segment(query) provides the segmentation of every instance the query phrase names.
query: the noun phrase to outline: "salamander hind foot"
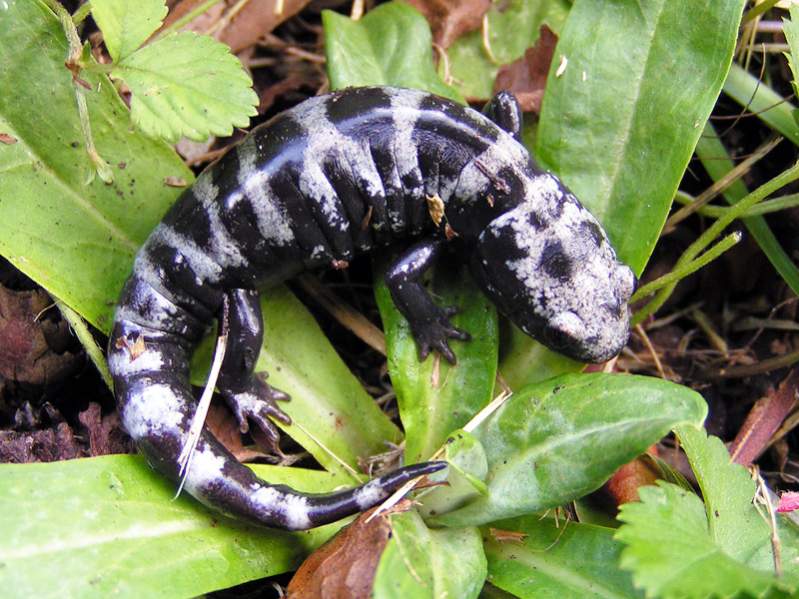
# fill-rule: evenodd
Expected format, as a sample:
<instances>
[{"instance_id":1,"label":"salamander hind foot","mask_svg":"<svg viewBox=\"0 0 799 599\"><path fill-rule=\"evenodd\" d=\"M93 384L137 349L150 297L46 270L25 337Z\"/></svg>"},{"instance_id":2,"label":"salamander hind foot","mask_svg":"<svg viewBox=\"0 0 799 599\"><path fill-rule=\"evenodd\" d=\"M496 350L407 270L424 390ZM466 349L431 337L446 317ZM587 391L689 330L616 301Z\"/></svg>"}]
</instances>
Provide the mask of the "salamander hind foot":
<instances>
[{"instance_id":1,"label":"salamander hind foot","mask_svg":"<svg viewBox=\"0 0 799 599\"><path fill-rule=\"evenodd\" d=\"M273 421L274 420L286 425L291 424L291 418L278 406L277 401L286 401L290 399L289 395L264 382L265 374L254 373L250 378L250 383L242 389L220 388L220 393L236 417L241 432L246 434L250 429L250 424L254 423L266 439L262 442L267 450L279 453L278 445L280 437L279 432Z\"/></svg>"}]
</instances>

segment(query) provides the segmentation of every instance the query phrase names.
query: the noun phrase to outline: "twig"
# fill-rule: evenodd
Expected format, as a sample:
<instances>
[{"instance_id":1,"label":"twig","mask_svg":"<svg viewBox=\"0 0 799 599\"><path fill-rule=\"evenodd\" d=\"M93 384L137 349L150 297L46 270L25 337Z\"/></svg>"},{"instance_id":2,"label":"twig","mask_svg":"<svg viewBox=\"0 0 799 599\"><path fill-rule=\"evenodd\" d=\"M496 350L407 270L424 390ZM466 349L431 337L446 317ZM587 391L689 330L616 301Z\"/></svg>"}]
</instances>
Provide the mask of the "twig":
<instances>
[{"instance_id":1,"label":"twig","mask_svg":"<svg viewBox=\"0 0 799 599\"><path fill-rule=\"evenodd\" d=\"M223 313L220 323L220 330L208 379L192 419L191 425L178 459L180 482L175 497L179 496L187 478L198 441L207 416L208 411L224 358L227 342L228 330L229 303L226 297L223 306Z\"/></svg>"},{"instance_id":2,"label":"twig","mask_svg":"<svg viewBox=\"0 0 799 599\"><path fill-rule=\"evenodd\" d=\"M703 192L690 204L683 206L668 219L663 231L664 235L673 231L677 224L707 204L750 170L752 166L764 157L780 143L785 138L777 137L762 144L755 152L716 181L709 188Z\"/></svg>"}]
</instances>

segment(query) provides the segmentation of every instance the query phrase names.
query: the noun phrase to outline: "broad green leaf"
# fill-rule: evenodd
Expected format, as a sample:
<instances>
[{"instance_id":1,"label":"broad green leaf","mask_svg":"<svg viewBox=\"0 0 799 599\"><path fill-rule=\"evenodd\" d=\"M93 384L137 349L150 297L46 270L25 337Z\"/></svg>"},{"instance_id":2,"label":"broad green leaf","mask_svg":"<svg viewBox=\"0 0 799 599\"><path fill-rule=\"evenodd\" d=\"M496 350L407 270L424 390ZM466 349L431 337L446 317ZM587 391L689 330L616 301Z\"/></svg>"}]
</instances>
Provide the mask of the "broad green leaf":
<instances>
[{"instance_id":1,"label":"broad green leaf","mask_svg":"<svg viewBox=\"0 0 799 599\"><path fill-rule=\"evenodd\" d=\"M430 477L431 481L438 482L446 481L446 485L433 487L425 490L416 497L417 508L423 517L428 518L438 514L450 512L460 506L488 493L488 488L484 481L488 472L488 461L483 446L472 434L462 430L452 432L445 445L445 453L442 459L448 462L447 470Z\"/></svg>"},{"instance_id":2,"label":"broad green leaf","mask_svg":"<svg viewBox=\"0 0 799 599\"><path fill-rule=\"evenodd\" d=\"M542 344L534 340L514 325L508 322L509 333L503 343L500 356L499 371L504 380L512 390L520 389L527 385L537 383L559 375L580 371L585 365L574 360L548 349Z\"/></svg>"},{"instance_id":3,"label":"broad green leaf","mask_svg":"<svg viewBox=\"0 0 799 599\"><path fill-rule=\"evenodd\" d=\"M110 55L114 62L118 62L132 53L147 40L150 36L161 24L168 11L163 0L140 0L134 3L127 0L91 0L91 8L92 16L103 34L104 41Z\"/></svg>"},{"instance_id":4,"label":"broad green leaf","mask_svg":"<svg viewBox=\"0 0 799 599\"><path fill-rule=\"evenodd\" d=\"M432 39L429 27L424 17L409 5L395 1L383 4L370 11L360 21L354 21L340 14L327 10L322 13L325 36L325 49L327 60L327 70L332 89L339 89L350 86L385 85L422 89L463 103L461 95L441 80L433 66L431 45Z\"/></svg>"},{"instance_id":5,"label":"broad green leaf","mask_svg":"<svg viewBox=\"0 0 799 599\"><path fill-rule=\"evenodd\" d=\"M795 293L799 294L799 270L782 247L769 227L764 217L760 216L754 216L743 219L745 225L755 239L774 267ZM730 171L734 166L725 147L718 136L712 123L708 120L702 135L697 143L695 151L703 166L713 180L717 181ZM727 188L723 193L725 200L732 205L743 199L749 192L744 182L739 179Z\"/></svg>"},{"instance_id":6,"label":"broad green leaf","mask_svg":"<svg viewBox=\"0 0 799 599\"><path fill-rule=\"evenodd\" d=\"M264 321L264 344L256 366L256 372L269 372L269 383L291 395L291 401L279 404L292 418L294 424L281 427L329 471L348 476L349 482L354 482L346 466L361 473L360 460L385 451L401 439L400 431L380 409L340 358L311 315L285 287L264 291L261 303ZM211 338L196 352L193 362L193 383L203 385L202 372L208 371L198 366L210 363Z\"/></svg>"},{"instance_id":7,"label":"broad green leaf","mask_svg":"<svg viewBox=\"0 0 799 599\"><path fill-rule=\"evenodd\" d=\"M453 366L435 353L420 363L417 348L408 323L395 307L383 279L384 268L378 269L376 295L386 335L389 373L395 390L406 435L405 448L406 461L413 463L430 457L444 442L451 431L460 428L491 399L496 373L498 342L498 330L496 310L488 299L480 292L464 267L442 264L434 269L431 291L440 306L455 306L460 310L451 320L454 326L469 332L472 338L469 342L451 341L450 346L457 358L457 364Z\"/></svg>"},{"instance_id":8,"label":"broad green leaf","mask_svg":"<svg viewBox=\"0 0 799 599\"><path fill-rule=\"evenodd\" d=\"M413 511L390 515L392 535L381 557L375 576L372 596L376 599L430 599L451 598L466 599L477 597L486 577L486 560L479 531L475 528L446 529L434 530L427 528L420 516Z\"/></svg>"},{"instance_id":9,"label":"broad green leaf","mask_svg":"<svg viewBox=\"0 0 799 599\"><path fill-rule=\"evenodd\" d=\"M61 25L51 11L37 0L5 0L0 17L0 54L7 57L0 62L0 88L14 93L0 93L0 130L18 140L16 144L0 144L0 254L103 331L109 331L114 304L129 273L135 252L181 190L163 184L168 176L191 182L193 175L168 145L133 132L127 110L108 78L85 71L80 74L91 86L91 91L79 88L86 97L95 144L101 156L110 163L115 178L110 186L97 179L86 185L87 175L94 170L87 156L75 101L76 86L64 64L68 50Z\"/></svg>"},{"instance_id":10,"label":"broad green leaf","mask_svg":"<svg viewBox=\"0 0 799 599\"><path fill-rule=\"evenodd\" d=\"M452 512L433 518L431 522L453 526L474 525L551 508L583 496L599 487L620 466L643 452L675 426L682 423L702 423L708 409L700 395L690 389L663 380L647 377L593 373L565 375L518 391L501 407L476 428L473 434L482 444L488 460L488 496L481 497Z\"/></svg>"},{"instance_id":11,"label":"broad green leaf","mask_svg":"<svg viewBox=\"0 0 799 599\"><path fill-rule=\"evenodd\" d=\"M305 556L334 533L341 525L335 524L308 532L290 533L245 525L219 517L185 495L173 501L174 487L148 468L139 456L119 455L50 463L0 466L0 583L5 592L21 597L188 597L295 569ZM326 492L340 484L340 479L325 472L257 465L256 472L271 482L288 484L307 492Z\"/></svg>"},{"instance_id":12,"label":"broad green leaf","mask_svg":"<svg viewBox=\"0 0 799 599\"><path fill-rule=\"evenodd\" d=\"M772 129L788 139L795 145L799 146L799 126L793 116L798 107L778 94L767 85L738 65L733 63L724 85L724 92L734 100Z\"/></svg>"},{"instance_id":13,"label":"broad green leaf","mask_svg":"<svg viewBox=\"0 0 799 599\"><path fill-rule=\"evenodd\" d=\"M633 588L631 575L619 569L618 562L622 545L613 539L613 529L570 521L557 523L551 518L542 519L538 514L492 523L491 527L505 531L518 532L526 535L522 541L497 540L487 528L483 529L486 555L488 559L488 581L522 599L583 599L589 597L615 599L639 597L644 595Z\"/></svg>"},{"instance_id":14,"label":"broad green leaf","mask_svg":"<svg viewBox=\"0 0 799 599\"><path fill-rule=\"evenodd\" d=\"M632 572L636 585L659 597L685 597L730 596L744 592L760 596L772 587L793 593L799 583L799 566L796 562L798 548L796 531L789 527L783 516L778 516L779 533L781 537L783 577L779 579L774 576L770 525L753 503L756 483L742 466L733 463L721 439L707 436L704 430L690 426L680 426L676 430L698 480L705 503L690 490L662 481L655 487L645 487L639 490L641 502L627 503L621 507L619 518L623 523L615 537L627 546L622 553L622 567Z\"/></svg>"},{"instance_id":15,"label":"broad green leaf","mask_svg":"<svg viewBox=\"0 0 799 599\"><path fill-rule=\"evenodd\" d=\"M783 18L783 31L790 48L790 52L784 53L788 61L793 77L792 83L795 93L799 93L799 64L796 63L799 58L799 7L792 3L789 8L791 20Z\"/></svg>"},{"instance_id":16,"label":"broad green leaf","mask_svg":"<svg viewBox=\"0 0 799 599\"><path fill-rule=\"evenodd\" d=\"M188 32L172 33L145 46L121 60L111 71L111 77L125 81L131 91L131 113L133 121L147 134L174 142L183 136L200 141L212 136L230 136L234 127L247 127L251 116L257 114L258 97L251 87L251 79L228 47L208 36Z\"/></svg>"},{"instance_id":17,"label":"broad green leaf","mask_svg":"<svg viewBox=\"0 0 799 599\"><path fill-rule=\"evenodd\" d=\"M576 0L563 29L549 74L537 136L537 157L563 180L604 225L621 259L640 274L652 251L703 126L712 109L730 65L744 0L695 0L688 9L683 3L666 0Z\"/></svg>"},{"instance_id":18,"label":"broad green leaf","mask_svg":"<svg viewBox=\"0 0 799 599\"><path fill-rule=\"evenodd\" d=\"M501 65L510 63L523 56L526 50L534 45L538 38L541 25L546 24L555 32L559 32L568 14L571 3L567 0L495 0L487 13L487 37L492 59L484 41L482 30L473 31L457 39L447 50L448 64L454 87L471 100L486 100L492 96L494 81ZM439 72L443 73L445 65L443 60L439 64Z\"/></svg>"}]
</instances>

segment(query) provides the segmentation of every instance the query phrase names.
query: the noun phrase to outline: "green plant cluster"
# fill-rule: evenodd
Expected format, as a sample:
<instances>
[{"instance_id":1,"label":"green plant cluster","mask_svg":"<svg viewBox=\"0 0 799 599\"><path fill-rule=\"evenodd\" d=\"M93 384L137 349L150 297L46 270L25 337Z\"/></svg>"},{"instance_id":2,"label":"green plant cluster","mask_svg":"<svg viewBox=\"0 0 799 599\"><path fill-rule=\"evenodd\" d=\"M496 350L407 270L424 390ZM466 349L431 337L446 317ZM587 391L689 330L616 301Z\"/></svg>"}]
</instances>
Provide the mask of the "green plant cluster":
<instances>
[{"instance_id":1,"label":"green plant cluster","mask_svg":"<svg viewBox=\"0 0 799 599\"><path fill-rule=\"evenodd\" d=\"M793 525L781 516L775 526L782 540L781 576L775 575L771 528L755 504L757 487L745 469L732 463L722 443L701 430L707 408L700 395L685 387L650 377L580 373L581 365L554 354L515 330L500 354L498 315L467 277L441 268L433 273L431 285L442 299L461 308L454 324L472 332L473 342L455 345L458 366L418 361L408 326L393 306L379 275L375 293L386 332L389 369L405 434L372 401L300 302L285 288L273 290L262 300L266 338L257 368L272 372L272 383L293 396L285 407L295 424L283 427L326 471L256 466L259 476L318 493L362 481L358 460L403 442L408 463L426 459L445 446L450 484L421 493L418 509L391 516L393 534L376 573L374 597L489 597L502 590L519 597L628 597L789 596L799 588L799 539ZM73 20L41 0L3 0L0 24L0 65L0 93L0 131L16 142L0 146L0 253L97 328L107 332L115 300L138 248L180 191L166 183L194 177L164 140L222 134L245 124L255 102L247 76L229 54L209 38L183 33L154 34L166 13L161 0L132 3L121 0L92 0L90 8L114 63L99 66L68 37ZM429 25L414 9L400 2L384 3L357 22L331 11L322 14L330 87L384 84L421 88L458 100L489 95L497 60L512 62L534 43L543 22L560 35L538 125L524 131L530 148L545 166L558 173L605 225L622 259L641 273L652 251L693 151L720 91L745 98L749 76L729 67L745 0L677 2L670 0L511 0L488 12L489 58L481 32L466 35L449 48L451 83L433 66ZM270 531L223 520L184 497L172 501L173 489L133 456L110 456L58 463L0 466L0 586L28 597L58 593L67 596L191 596L295 569L304 557L338 530L340 523L305 533ZM641 503L624 505L615 526L557 521L547 511L582 497L670 431L675 429L701 487L702 498L673 479L641 490ZM795 274L761 217L746 211L767 195L737 185L725 197L742 215L788 283ZM516 392L477 424L471 419L494 399L497 372ZM90 144L110 169L110 177L87 182L86 174L97 167ZM129 112L111 81L123 82L132 94ZM714 239L709 239L683 262L687 270ZM210 343L196 355L199 384ZM77 76L62 66L69 56L79 56ZM774 123L763 121L796 135L795 121ZM496 529L523 533L513 541L496 536ZM781 185L795 177L795 168L776 179ZM76 107L76 96L86 103L85 119Z\"/></svg>"}]
</instances>

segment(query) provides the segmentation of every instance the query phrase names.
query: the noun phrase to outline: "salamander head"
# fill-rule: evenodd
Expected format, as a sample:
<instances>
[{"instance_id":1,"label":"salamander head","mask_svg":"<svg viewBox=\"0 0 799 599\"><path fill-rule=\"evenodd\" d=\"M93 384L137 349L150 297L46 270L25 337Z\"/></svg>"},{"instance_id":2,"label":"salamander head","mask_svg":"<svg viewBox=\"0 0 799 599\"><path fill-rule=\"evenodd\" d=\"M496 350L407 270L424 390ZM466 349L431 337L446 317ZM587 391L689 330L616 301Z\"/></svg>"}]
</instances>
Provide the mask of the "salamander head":
<instances>
[{"instance_id":1,"label":"salamander head","mask_svg":"<svg viewBox=\"0 0 799 599\"><path fill-rule=\"evenodd\" d=\"M605 233L594 217L567 191L558 184L561 195L558 202L527 201L494 219L479 236L471 260L472 271L478 283L504 314L525 332L552 349L581 361L603 362L618 354L626 343L629 333L629 309L627 303L636 286L636 279L631 269L618 261Z\"/></svg>"}]
</instances>

